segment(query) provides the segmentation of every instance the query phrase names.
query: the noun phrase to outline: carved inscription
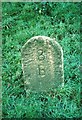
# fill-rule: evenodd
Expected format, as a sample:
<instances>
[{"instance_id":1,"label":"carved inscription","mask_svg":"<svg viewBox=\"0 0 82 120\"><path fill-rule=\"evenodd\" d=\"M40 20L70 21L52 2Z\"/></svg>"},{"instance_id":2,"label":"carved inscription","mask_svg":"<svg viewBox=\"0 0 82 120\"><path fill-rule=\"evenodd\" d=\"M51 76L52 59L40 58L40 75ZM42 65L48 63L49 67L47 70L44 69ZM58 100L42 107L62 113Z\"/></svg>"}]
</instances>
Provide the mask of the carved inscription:
<instances>
[{"instance_id":1,"label":"carved inscription","mask_svg":"<svg viewBox=\"0 0 82 120\"><path fill-rule=\"evenodd\" d=\"M38 55L39 65L38 66L39 70L39 74L42 78L43 77L45 76L45 68L43 64L43 60L45 59L44 53L42 48L38 50Z\"/></svg>"},{"instance_id":2,"label":"carved inscription","mask_svg":"<svg viewBox=\"0 0 82 120\"><path fill-rule=\"evenodd\" d=\"M24 79L25 88L28 89L30 89L34 91L49 91L49 89L54 88L54 89L63 84L64 80L63 71L63 55L62 50L59 44L54 40L48 37L42 36L38 36L34 37L29 40L25 44L22 49L22 64Z\"/></svg>"}]
</instances>

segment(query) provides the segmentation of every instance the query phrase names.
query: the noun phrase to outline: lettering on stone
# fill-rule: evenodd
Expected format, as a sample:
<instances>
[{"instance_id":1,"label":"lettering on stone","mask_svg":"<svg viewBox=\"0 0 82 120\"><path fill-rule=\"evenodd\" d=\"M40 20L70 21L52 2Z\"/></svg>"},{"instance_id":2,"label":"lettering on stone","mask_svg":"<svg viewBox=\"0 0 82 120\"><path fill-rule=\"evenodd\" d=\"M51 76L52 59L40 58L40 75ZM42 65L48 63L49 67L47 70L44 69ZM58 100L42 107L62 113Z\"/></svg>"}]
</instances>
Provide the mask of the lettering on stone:
<instances>
[{"instance_id":1,"label":"lettering on stone","mask_svg":"<svg viewBox=\"0 0 82 120\"><path fill-rule=\"evenodd\" d=\"M58 88L58 87L63 85L64 81L63 63L63 52L61 47L55 40L45 36L35 36L27 41L22 48L22 66L23 70L24 80L25 89L29 89L35 91L49 91L50 89L54 89Z\"/></svg>"}]
</instances>

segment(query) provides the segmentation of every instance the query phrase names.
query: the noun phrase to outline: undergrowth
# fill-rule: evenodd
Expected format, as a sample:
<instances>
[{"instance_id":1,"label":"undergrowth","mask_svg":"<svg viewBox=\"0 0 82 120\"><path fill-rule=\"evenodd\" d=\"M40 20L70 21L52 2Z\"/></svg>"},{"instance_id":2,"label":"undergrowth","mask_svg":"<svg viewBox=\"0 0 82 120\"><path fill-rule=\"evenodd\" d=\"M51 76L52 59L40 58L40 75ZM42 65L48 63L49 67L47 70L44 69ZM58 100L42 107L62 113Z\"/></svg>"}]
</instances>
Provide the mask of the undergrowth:
<instances>
[{"instance_id":1,"label":"undergrowth","mask_svg":"<svg viewBox=\"0 0 82 120\"><path fill-rule=\"evenodd\" d=\"M3 79L2 77L3 88L2 93L3 107L2 105L3 118L42 118L44 117L45 119L52 118L62 118L60 119L67 118L78 118L82 117L81 115L80 102L80 75L79 71L80 57L79 55L80 51L80 14L80 4L78 3L59 3L45 2L37 3L30 2L26 3L20 2L22 3L15 3L5 2L7 3L2 3L2 24L3 28L2 33L2 41L3 47L2 51L3 57L2 71ZM30 95L26 95L26 91L24 89L22 69L21 62L21 49L25 42L30 38L39 35L44 35L52 38L56 38L56 40L62 47L64 54L64 86L62 89L58 89L55 91L51 91L48 93L34 93L32 92L28 94Z\"/></svg>"}]
</instances>

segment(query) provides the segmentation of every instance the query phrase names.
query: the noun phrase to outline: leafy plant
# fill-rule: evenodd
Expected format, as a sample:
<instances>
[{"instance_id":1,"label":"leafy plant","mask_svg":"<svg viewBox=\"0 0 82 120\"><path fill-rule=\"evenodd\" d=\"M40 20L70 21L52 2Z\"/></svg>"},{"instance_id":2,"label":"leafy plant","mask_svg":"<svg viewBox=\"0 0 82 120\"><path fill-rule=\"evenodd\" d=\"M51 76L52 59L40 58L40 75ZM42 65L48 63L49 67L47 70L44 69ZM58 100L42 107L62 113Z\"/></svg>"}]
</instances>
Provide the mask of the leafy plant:
<instances>
[{"instance_id":1,"label":"leafy plant","mask_svg":"<svg viewBox=\"0 0 82 120\"><path fill-rule=\"evenodd\" d=\"M81 115L80 100L80 73L78 69L78 67L80 63L79 61L80 45L79 40L80 42L80 15L79 17L80 10L79 5L80 7L80 3L68 3L70 2L65 3L45 2L41 2L13 3L6 2L8 3L2 3L2 24L3 28L2 32L2 36L3 50L2 48L3 56L2 72L3 78L2 80L3 84L2 98L3 100L3 118L42 118L44 117L45 119L52 118L78 118L82 117ZM62 46L64 54L64 87L61 89L57 89L57 91L50 91L50 93L40 93L42 94L30 92L28 96L26 96L26 92L24 89L24 83L22 71L21 58L21 49L25 42L30 38L37 35L41 35L50 36L48 37L56 38L56 41Z\"/></svg>"}]
</instances>

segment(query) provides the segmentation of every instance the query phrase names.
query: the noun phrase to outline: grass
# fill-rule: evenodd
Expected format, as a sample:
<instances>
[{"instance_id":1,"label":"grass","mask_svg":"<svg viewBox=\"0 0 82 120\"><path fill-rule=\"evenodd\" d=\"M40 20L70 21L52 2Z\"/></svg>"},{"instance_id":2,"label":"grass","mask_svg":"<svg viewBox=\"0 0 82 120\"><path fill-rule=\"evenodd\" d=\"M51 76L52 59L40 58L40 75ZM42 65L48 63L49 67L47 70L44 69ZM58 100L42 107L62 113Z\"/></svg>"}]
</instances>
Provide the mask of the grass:
<instances>
[{"instance_id":1,"label":"grass","mask_svg":"<svg viewBox=\"0 0 82 120\"><path fill-rule=\"evenodd\" d=\"M80 61L80 8L80 3L50 3L46 2L40 3L35 2L37 3L30 2L26 3L20 2L22 3L13 3L5 2L7 3L2 3L2 24L3 28L2 33L2 40L3 48L2 50L3 54L2 75L3 75L2 79L3 87L2 93L3 107L2 105L3 118L22 118L20 119L27 118L42 118L44 117L45 119L52 118L81 118L80 92L80 73L78 67L79 69ZM48 36L52 38L56 38L56 40L62 47L64 54L64 80L65 84L63 88L61 89L57 89L57 91L53 91L49 93L35 93L31 92L26 98L26 93L24 89L22 69L21 60L21 49L25 42L30 38L38 35L43 35Z\"/></svg>"}]
</instances>

